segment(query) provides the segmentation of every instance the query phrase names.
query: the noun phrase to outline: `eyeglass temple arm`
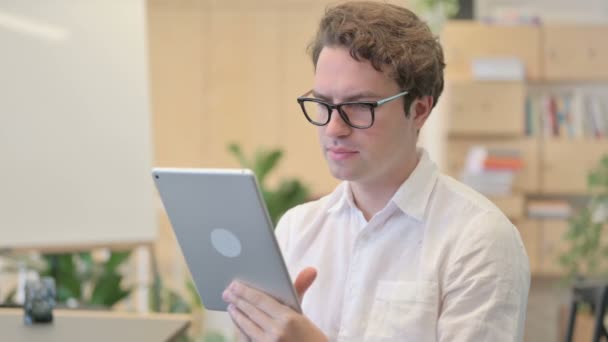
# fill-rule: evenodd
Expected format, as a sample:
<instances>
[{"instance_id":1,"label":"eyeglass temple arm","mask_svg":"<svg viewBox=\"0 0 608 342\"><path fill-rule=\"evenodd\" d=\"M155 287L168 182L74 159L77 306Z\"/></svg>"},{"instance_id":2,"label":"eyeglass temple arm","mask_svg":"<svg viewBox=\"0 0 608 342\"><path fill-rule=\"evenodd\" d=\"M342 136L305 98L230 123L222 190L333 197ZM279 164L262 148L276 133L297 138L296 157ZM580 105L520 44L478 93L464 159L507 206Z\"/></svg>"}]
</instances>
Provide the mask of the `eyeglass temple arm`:
<instances>
[{"instance_id":1,"label":"eyeglass temple arm","mask_svg":"<svg viewBox=\"0 0 608 342\"><path fill-rule=\"evenodd\" d=\"M309 95L314 91L312 89L308 91L300 96L298 97L300 98L305 97Z\"/></svg>"},{"instance_id":2,"label":"eyeglass temple arm","mask_svg":"<svg viewBox=\"0 0 608 342\"><path fill-rule=\"evenodd\" d=\"M408 91L404 91L400 93L390 97L377 101L378 106L383 104L391 101L397 98L408 94Z\"/></svg>"}]
</instances>

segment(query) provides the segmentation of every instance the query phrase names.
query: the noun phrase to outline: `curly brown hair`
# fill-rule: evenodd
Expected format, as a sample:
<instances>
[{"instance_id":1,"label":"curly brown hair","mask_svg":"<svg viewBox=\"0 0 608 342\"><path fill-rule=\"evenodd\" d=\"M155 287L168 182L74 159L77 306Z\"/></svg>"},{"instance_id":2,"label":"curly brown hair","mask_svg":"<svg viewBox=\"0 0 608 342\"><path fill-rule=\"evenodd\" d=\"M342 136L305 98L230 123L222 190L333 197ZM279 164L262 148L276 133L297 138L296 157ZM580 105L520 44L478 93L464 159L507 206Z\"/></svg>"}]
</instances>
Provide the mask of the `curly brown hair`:
<instances>
[{"instance_id":1,"label":"curly brown hair","mask_svg":"<svg viewBox=\"0 0 608 342\"><path fill-rule=\"evenodd\" d=\"M406 115L412 101L422 96L433 96L433 108L443 90L444 84L443 72L445 65L442 47L427 25L408 9L391 4L368 1L353 1L328 8L320 23L316 36L308 48L315 68L322 49L326 46L340 46L348 48L352 57L357 60L369 60L374 68L379 71L388 65L392 77L403 90L409 91L408 101L406 101Z\"/></svg>"}]
</instances>

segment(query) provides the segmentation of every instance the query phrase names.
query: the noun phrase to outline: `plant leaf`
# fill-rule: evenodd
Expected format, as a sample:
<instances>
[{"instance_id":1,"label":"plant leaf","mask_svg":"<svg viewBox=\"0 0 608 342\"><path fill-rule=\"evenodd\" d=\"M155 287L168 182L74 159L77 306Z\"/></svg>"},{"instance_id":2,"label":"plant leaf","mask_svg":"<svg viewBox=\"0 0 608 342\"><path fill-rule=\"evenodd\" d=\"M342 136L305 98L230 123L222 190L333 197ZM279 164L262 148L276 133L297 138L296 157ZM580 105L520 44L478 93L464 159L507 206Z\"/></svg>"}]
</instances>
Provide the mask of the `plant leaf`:
<instances>
[{"instance_id":1,"label":"plant leaf","mask_svg":"<svg viewBox=\"0 0 608 342\"><path fill-rule=\"evenodd\" d=\"M172 290L168 290L167 295L168 308L169 312L176 313L190 313L192 310L192 308L188 302L180 295L176 292Z\"/></svg>"},{"instance_id":2,"label":"plant leaf","mask_svg":"<svg viewBox=\"0 0 608 342\"><path fill-rule=\"evenodd\" d=\"M68 299L73 298L78 300L82 299L81 282L74 259L74 254L66 253L59 253L57 254L49 254L43 255L43 259L47 261L47 266L46 271L41 274L43 276L49 276L55 279L57 294L57 301L64 304Z\"/></svg>"},{"instance_id":3,"label":"plant leaf","mask_svg":"<svg viewBox=\"0 0 608 342\"><path fill-rule=\"evenodd\" d=\"M261 186L265 185L265 181L269 173L276 167L278 163L281 159L283 154L282 150L277 149L268 151L260 149L256 153L254 160L254 165L253 170L256 175Z\"/></svg>"},{"instance_id":4,"label":"plant leaf","mask_svg":"<svg viewBox=\"0 0 608 342\"><path fill-rule=\"evenodd\" d=\"M111 307L116 303L129 295L132 289L123 290L121 287L122 275L114 273L104 273L97 279L90 299L89 304L93 305L97 305L105 307Z\"/></svg>"},{"instance_id":5,"label":"plant leaf","mask_svg":"<svg viewBox=\"0 0 608 342\"><path fill-rule=\"evenodd\" d=\"M234 155L241 166L242 167L251 169L251 165L247 159L244 155L240 146L238 143L233 142L228 145L228 150Z\"/></svg>"},{"instance_id":6,"label":"plant leaf","mask_svg":"<svg viewBox=\"0 0 608 342\"><path fill-rule=\"evenodd\" d=\"M105 272L115 272L117 268L118 267L122 264L128 260L131 254L131 251L112 251L109 258L106 262L104 266L105 270Z\"/></svg>"},{"instance_id":7,"label":"plant leaf","mask_svg":"<svg viewBox=\"0 0 608 342\"><path fill-rule=\"evenodd\" d=\"M186 288L190 296L191 300L192 303L197 307L203 307L200 297L196 288L194 285L193 281L189 278L186 282Z\"/></svg>"},{"instance_id":8,"label":"plant leaf","mask_svg":"<svg viewBox=\"0 0 608 342\"><path fill-rule=\"evenodd\" d=\"M16 296L17 288L15 287L13 287L8 293L6 297L4 298L3 303L7 305L11 305L16 304L15 298Z\"/></svg>"}]
</instances>

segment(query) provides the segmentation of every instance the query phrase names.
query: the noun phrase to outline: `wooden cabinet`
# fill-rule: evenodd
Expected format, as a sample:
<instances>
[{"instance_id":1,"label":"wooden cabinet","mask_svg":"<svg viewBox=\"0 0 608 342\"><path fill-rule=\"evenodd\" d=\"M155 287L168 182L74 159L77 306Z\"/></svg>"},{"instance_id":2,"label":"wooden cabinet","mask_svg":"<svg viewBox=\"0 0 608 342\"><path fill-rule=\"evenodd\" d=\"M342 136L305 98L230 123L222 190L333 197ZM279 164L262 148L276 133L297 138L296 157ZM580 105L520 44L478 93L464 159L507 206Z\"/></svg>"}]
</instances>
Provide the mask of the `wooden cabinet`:
<instances>
[{"instance_id":1,"label":"wooden cabinet","mask_svg":"<svg viewBox=\"0 0 608 342\"><path fill-rule=\"evenodd\" d=\"M552 91L564 93L578 91L584 92L592 88L591 93L605 89L608 78L608 43L608 25L595 25L500 26L469 22L455 21L447 24L441 36L446 58L446 110L448 138L446 149L447 172L458 179L462 173L469 148L478 145L491 149L511 149L521 151L524 167L515 177L511 195L497 198L490 198L518 227L527 249L534 274L556 276L564 274L557 258L568 247L563 236L568 228L567 220L556 219L538 220L526 218L526 199L538 197L559 200L587 194L587 174L608 151L608 139L581 138L571 139L542 137L545 127L526 131L526 93L546 92L557 99L555 104L563 109L572 104L565 97L553 96ZM475 59L513 57L521 60L526 69L527 79L522 82L475 80L471 72L472 64ZM542 111L538 107L552 104L528 102L529 113ZM525 137L527 131L533 132L535 136Z\"/></svg>"},{"instance_id":2,"label":"wooden cabinet","mask_svg":"<svg viewBox=\"0 0 608 342\"><path fill-rule=\"evenodd\" d=\"M543 275L552 276L560 276L564 274L564 270L559 261L559 256L563 253L568 250L568 246L564 238L565 233L568 229L568 222L563 220L549 219L547 220L539 220L540 232L540 241L538 253L539 263L539 273Z\"/></svg>"},{"instance_id":3,"label":"wooden cabinet","mask_svg":"<svg viewBox=\"0 0 608 342\"><path fill-rule=\"evenodd\" d=\"M521 152L521 156L523 160L523 168L516 174L513 187L514 192L519 193L532 192L537 191L539 187L538 146L538 140L533 138L501 139L485 139L465 137L449 138L447 149L447 165L448 173L457 178L458 178L464 167L466 157L470 148L474 146L483 146L490 149L502 149L517 150Z\"/></svg>"},{"instance_id":4,"label":"wooden cabinet","mask_svg":"<svg viewBox=\"0 0 608 342\"><path fill-rule=\"evenodd\" d=\"M503 136L520 136L524 131L525 119L524 115L525 87L522 82L450 82L448 99L450 103L449 122L449 133L456 135Z\"/></svg>"},{"instance_id":5,"label":"wooden cabinet","mask_svg":"<svg viewBox=\"0 0 608 342\"><path fill-rule=\"evenodd\" d=\"M498 196L494 196L488 197L507 217L513 221L518 220L524 218L524 196L519 194L520 195Z\"/></svg>"},{"instance_id":6,"label":"wooden cabinet","mask_svg":"<svg viewBox=\"0 0 608 342\"><path fill-rule=\"evenodd\" d=\"M473 21L452 21L447 24L441 35L441 40L444 50L446 62L448 66L446 73L451 78L471 78L471 62L477 58L513 57L518 58L523 62L527 78L531 80L537 80L541 78L540 59L540 29L534 26L488 25Z\"/></svg>"},{"instance_id":7,"label":"wooden cabinet","mask_svg":"<svg viewBox=\"0 0 608 342\"><path fill-rule=\"evenodd\" d=\"M543 64L543 76L545 80L555 81L566 80L604 80L608 79L608 45L608 27L600 26L560 25L562 26L550 25L542 28Z\"/></svg>"},{"instance_id":8,"label":"wooden cabinet","mask_svg":"<svg viewBox=\"0 0 608 342\"><path fill-rule=\"evenodd\" d=\"M540 178L541 192L545 194L584 194L587 190L587 175L590 169L595 167L603 155L608 154L608 141L604 140L578 140L548 139L541 142L541 162L540 169L542 173Z\"/></svg>"},{"instance_id":9,"label":"wooden cabinet","mask_svg":"<svg viewBox=\"0 0 608 342\"><path fill-rule=\"evenodd\" d=\"M527 80L546 80L550 81L571 80L608 80L608 67L605 63L608 58L608 44L603 43L608 35L608 27L600 25L562 25L550 24L543 26L529 26L493 25L470 21L451 21L444 27L441 38L448 67L445 73L452 79L472 79L471 65L475 59L512 57L517 58L523 63Z\"/></svg>"}]
</instances>

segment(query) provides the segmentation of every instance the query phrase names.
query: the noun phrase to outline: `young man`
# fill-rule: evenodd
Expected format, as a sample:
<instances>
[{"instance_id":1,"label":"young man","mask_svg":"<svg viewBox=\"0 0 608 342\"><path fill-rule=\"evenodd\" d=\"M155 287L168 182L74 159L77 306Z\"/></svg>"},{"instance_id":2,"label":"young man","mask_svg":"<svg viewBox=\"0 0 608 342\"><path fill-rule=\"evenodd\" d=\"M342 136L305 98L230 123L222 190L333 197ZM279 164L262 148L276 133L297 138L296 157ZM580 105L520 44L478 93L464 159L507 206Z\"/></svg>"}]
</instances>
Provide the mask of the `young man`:
<instances>
[{"instance_id":1,"label":"young man","mask_svg":"<svg viewBox=\"0 0 608 342\"><path fill-rule=\"evenodd\" d=\"M277 235L291 276L298 275L295 286L302 299L303 316L266 295L235 281L224 293L232 319L244 335L255 341L319 341L323 340L356 341L521 341L530 279L528 260L517 230L491 202L464 185L440 173L425 151L416 147L418 134L442 92L444 63L442 49L426 25L407 9L384 3L350 2L329 9L322 20L311 50L315 73L313 89L298 100L307 119L318 128L320 145L332 175L344 181L330 194L317 201L298 206L284 215L277 228Z\"/></svg>"}]
</instances>

